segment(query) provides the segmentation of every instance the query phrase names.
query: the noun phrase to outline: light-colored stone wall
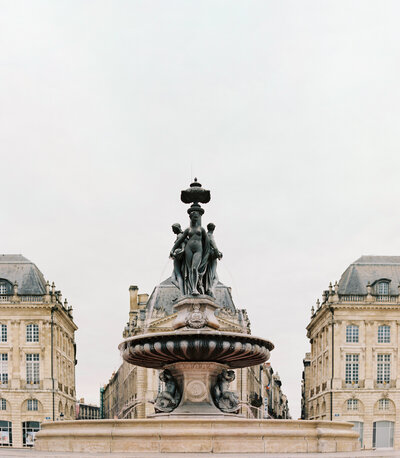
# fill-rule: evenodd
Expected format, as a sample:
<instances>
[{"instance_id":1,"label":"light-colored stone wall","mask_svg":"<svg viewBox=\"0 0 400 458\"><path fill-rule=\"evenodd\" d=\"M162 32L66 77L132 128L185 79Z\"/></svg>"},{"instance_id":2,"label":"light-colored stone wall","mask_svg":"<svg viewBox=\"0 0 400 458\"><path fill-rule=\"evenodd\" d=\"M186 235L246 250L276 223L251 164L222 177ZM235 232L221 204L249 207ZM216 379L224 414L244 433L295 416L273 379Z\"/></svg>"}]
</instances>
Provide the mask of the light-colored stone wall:
<instances>
[{"instance_id":1,"label":"light-colored stone wall","mask_svg":"<svg viewBox=\"0 0 400 458\"><path fill-rule=\"evenodd\" d=\"M385 302L374 300L365 300L361 297L340 297L332 291L325 302L315 311L307 328L312 350L308 356L309 365L305 370L303 401L305 405L305 418L320 420L341 420L363 423L363 444L365 448L373 448L373 423L379 421L394 421L394 447L400 450L400 370L398 358L398 348L400 340L400 302L397 296L387 298ZM377 384L377 359L379 354L390 354L390 382L381 384ZM359 372L358 383L346 383L346 354L359 355ZM390 343L378 343L378 329L379 325L388 325L390 329ZM346 328L350 325L358 326L359 331L358 342L346 342ZM389 410L379 409L379 399L388 399ZM358 405L357 410L349 409L347 400L355 399ZM334 340L332 349L332 331Z\"/></svg>"},{"instance_id":2,"label":"light-colored stone wall","mask_svg":"<svg viewBox=\"0 0 400 458\"><path fill-rule=\"evenodd\" d=\"M14 447L23 447L22 428L22 423L26 421L36 421L41 423L53 417L53 399L51 369L51 309L55 306L53 318L54 395L55 419L59 419L62 412L65 419L75 419L75 360L74 333L77 328L73 321L71 310L67 309L52 296L35 297L35 302L22 302L16 297L11 297L0 304L0 324L7 324L7 342L0 342L0 353L8 353L8 384L0 384L0 399L5 399L7 408L0 411L0 420L12 422L12 438ZM26 374L26 357L28 353L39 354L39 384L28 384ZM39 342L27 342L26 335L26 328L27 324L37 324L39 328ZM38 399L38 411L28 411L27 403L28 399Z\"/></svg>"}]
</instances>

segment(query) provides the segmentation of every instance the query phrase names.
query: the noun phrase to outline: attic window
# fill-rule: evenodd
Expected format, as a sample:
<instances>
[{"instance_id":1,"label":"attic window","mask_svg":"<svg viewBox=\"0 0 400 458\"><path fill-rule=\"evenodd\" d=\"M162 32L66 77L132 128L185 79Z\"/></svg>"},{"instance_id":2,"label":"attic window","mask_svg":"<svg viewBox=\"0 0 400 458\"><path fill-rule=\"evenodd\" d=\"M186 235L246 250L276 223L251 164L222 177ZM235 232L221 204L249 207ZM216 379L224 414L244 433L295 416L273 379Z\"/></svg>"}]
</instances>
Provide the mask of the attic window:
<instances>
[{"instance_id":1,"label":"attic window","mask_svg":"<svg viewBox=\"0 0 400 458\"><path fill-rule=\"evenodd\" d=\"M377 283L377 294L380 295L388 295L389 293L389 283L385 281L380 281L382 282Z\"/></svg>"}]
</instances>

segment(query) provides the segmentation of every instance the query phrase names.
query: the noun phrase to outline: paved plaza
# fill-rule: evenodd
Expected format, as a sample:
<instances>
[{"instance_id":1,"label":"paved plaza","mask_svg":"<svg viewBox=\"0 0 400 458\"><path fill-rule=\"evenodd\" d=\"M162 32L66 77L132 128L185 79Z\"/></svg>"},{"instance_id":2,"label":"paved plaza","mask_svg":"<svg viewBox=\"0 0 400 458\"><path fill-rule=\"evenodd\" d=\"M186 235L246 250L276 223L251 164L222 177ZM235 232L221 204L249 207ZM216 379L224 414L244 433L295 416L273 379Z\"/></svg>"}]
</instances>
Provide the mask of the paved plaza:
<instances>
[{"instance_id":1,"label":"paved plaza","mask_svg":"<svg viewBox=\"0 0 400 458\"><path fill-rule=\"evenodd\" d=\"M50 452L35 451L34 449L12 449L0 448L0 457L15 458L48 458L52 457L57 458L172 458L176 457L193 458L260 458L264 457L273 458L300 458L309 457L332 458L344 458L349 457L353 458L382 457L400 457L400 452L397 450L373 450L345 453L314 453L306 454L302 453L296 454L231 454L188 453L184 454L178 453L165 453L161 454L145 453L117 453L113 454L109 453L90 453Z\"/></svg>"}]
</instances>

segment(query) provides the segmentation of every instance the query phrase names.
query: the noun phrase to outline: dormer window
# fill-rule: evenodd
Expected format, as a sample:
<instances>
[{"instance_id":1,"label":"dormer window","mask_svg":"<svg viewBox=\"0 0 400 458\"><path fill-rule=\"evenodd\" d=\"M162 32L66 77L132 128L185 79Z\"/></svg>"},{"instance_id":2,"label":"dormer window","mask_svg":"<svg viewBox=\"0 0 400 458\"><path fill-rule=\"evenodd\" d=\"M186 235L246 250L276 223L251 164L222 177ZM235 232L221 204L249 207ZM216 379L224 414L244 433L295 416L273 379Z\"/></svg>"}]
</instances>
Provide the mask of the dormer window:
<instances>
[{"instance_id":1,"label":"dormer window","mask_svg":"<svg viewBox=\"0 0 400 458\"><path fill-rule=\"evenodd\" d=\"M376 288L377 288L376 290L378 295L388 295L389 293L389 283L386 281L381 281L377 283Z\"/></svg>"}]
</instances>

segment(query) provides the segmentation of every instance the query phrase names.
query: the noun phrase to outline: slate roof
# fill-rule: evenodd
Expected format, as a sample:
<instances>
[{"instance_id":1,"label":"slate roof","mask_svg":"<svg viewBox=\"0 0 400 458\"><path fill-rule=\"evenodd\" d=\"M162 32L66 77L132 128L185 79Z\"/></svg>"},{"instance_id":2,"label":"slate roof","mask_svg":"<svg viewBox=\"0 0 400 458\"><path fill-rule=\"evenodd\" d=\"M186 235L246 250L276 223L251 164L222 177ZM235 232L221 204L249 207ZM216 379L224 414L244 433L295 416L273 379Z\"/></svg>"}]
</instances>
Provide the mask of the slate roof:
<instances>
[{"instance_id":1,"label":"slate roof","mask_svg":"<svg viewBox=\"0 0 400 458\"><path fill-rule=\"evenodd\" d=\"M146 307L148 312L152 307L155 310L163 310L167 316L174 313L173 308L174 304L181 295L179 290L172 282L170 277L154 288ZM231 296L230 289L226 286L219 282L216 288L215 294L216 296L216 301L219 306L229 309L234 313L236 309Z\"/></svg>"},{"instance_id":2,"label":"slate roof","mask_svg":"<svg viewBox=\"0 0 400 458\"><path fill-rule=\"evenodd\" d=\"M4 279L13 285L16 280L18 284L18 294L25 295L40 295L45 294L45 288L46 282L42 273L33 262L21 255L13 255L15 254L8 255L4 254L0 256L0 279Z\"/></svg>"},{"instance_id":3,"label":"slate roof","mask_svg":"<svg viewBox=\"0 0 400 458\"><path fill-rule=\"evenodd\" d=\"M383 279L389 280L389 295L399 295L398 286L400 282L400 256L362 256L351 264L342 275L339 284L339 294L348 294L363 295L367 294L367 285L369 281L372 286L377 281Z\"/></svg>"}]
</instances>

